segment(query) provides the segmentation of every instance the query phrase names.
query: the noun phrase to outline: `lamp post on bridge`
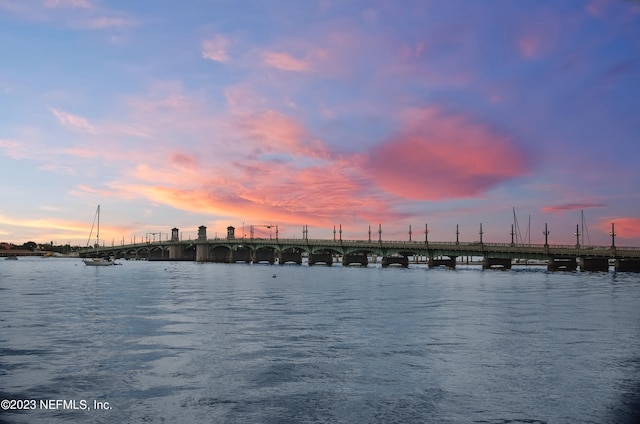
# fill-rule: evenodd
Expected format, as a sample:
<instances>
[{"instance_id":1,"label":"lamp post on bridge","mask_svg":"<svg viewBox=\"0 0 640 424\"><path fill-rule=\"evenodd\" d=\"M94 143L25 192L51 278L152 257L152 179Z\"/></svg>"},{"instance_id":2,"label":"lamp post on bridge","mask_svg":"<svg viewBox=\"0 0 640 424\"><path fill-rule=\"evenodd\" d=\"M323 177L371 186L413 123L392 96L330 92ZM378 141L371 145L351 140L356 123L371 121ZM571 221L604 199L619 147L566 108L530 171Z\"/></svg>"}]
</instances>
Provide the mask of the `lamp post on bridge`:
<instances>
[{"instance_id":1,"label":"lamp post on bridge","mask_svg":"<svg viewBox=\"0 0 640 424\"><path fill-rule=\"evenodd\" d=\"M545 241L544 245L545 249L549 250L547 249L549 248L548 241L548 235L551 233L548 231L548 227L546 222L545 224L545 229L543 233L545 237Z\"/></svg>"},{"instance_id":2,"label":"lamp post on bridge","mask_svg":"<svg viewBox=\"0 0 640 424\"><path fill-rule=\"evenodd\" d=\"M484 233L482 227L482 223L480 223L480 228L479 232L480 238L480 244L482 247L483 243L483 235Z\"/></svg>"},{"instance_id":3,"label":"lamp post on bridge","mask_svg":"<svg viewBox=\"0 0 640 424\"><path fill-rule=\"evenodd\" d=\"M381 243L381 235L382 233L381 224L379 224L379 228L378 232L379 236L379 243Z\"/></svg>"},{"instance_id":4,"label":"lamp post on bridge","mask_svg":"<svg viewBox=\"0 0 640 424\"><path fill-rule=\"evenodd\" d=\"M515 233L514 229L514 225L512 223L511 225L511 233L510 231L511 239L511 247L513 247L515 246L514 237Z\"/></svg>"},{"instance_id":5,"label":"lamp post on bridge","mask_svg":"<svg viewBox=\"0 0 640 424\"><path fill-rule=\"evenodd\" d=\"M412 240L412 231L411 224L409 224L409 232L408 230L409 238L410 243Z\"/></svg>"},{"instance_id":6,"label":"lamp post on bridge","mask_svg":"<svg viewBox=\"0 0 640 424\"><path fill-rule=\"evenodd\" d=\"M459 245L459 226L457 223L456 228L456 240L455 244L458 245Z\"/></svg>"},{"instance_id":7,"label":"lamp post on bridge","mask_svg":"<svg viewBox=\"0 0 640 424\"><path fill-rule=\"evenodd\" d=\"M340 241L342 241L342 228L340 223L339 228L339 233Z\"/></svg>"},{"instance_id":8,"label":"lamp post on bridge","mask_svg":"<svg viewBox=\"0 0 640 424\"><path fill-rule=\"evenodd\" d=\"M579 224L576 225L576 230L574 234L576 237L576 249L580 249L580 245L579 238L581 234L579 230Z\"/></svg>"},{"instance_id":9,"label":"lamp post on bridge","mask_svg":"<svg viewBox=\"0 0 640 424\"><path fill-rule=\"evenodd\" d=\"M426 222L425 225L425 243L427 246L428 249L428 232L429 232L428 228L428 224Z\"/></svg>"},{"instance_id":10,"label":"lamp post on bridge","mask_svg":"<svg viewBox=\"0 0 640 424\"><path fill-rule=\"evenodd\" d=\"M264 227L269 229L269 239L272 240L272 228L275 227L276 241L278 238L278 227L279 226L270 224L268 225L251 225L250 228L250 238L252 242L253 242L255 230L255 227Z\"/></svg>"},{"instance_id":11,"label":"lamp post on bridge","mask_svg":"<svg viewBox=\"0 0 640 424\"><path fill-rule=\"evenodd\" d=\"M615 245L615 237L617 234L615 231L614 223L612 221L612 228L609 234L612 238L612 243L611 248L614 253L616 248Z\"/></svg>"},{"instance_id":12,"label":"lamp post on bridge","mask_svg":"<svg viewBox=\"0 0 640 424\"><path fill-rule=\"evenodd\" d=\"M372 233L371 229L371 225L369 225L368 230L368 242L371 242L371 233Z\"/></svg>"}]
</instances>

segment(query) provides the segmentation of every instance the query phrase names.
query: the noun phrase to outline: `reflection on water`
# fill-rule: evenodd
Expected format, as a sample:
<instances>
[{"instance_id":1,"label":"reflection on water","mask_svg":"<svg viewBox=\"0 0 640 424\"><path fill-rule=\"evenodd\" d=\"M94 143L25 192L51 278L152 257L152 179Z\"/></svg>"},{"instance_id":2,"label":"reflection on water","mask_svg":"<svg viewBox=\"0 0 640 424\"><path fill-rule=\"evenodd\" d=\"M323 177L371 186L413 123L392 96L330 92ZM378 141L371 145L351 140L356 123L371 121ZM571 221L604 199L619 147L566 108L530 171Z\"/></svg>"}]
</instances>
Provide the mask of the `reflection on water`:
<instances>
[{"instance_id":1,"label":"reflection on water","mask_svg":"<svg viewBox=\"0 0 640 424\"><path fill-rule=\"evenodd\" d=\"M469 266L453 270L417 268L401 269L288 266L129 262L120 267L88 268L74 260L32 258L0 264L0 394L3 399L86 400L89 409L41 409L0 412L0 422L225 422L250 423L351 422L526 423L631 422L638 405L640 370L640 275L619 273L547 273L543 267L515 268L509 271L485 271ZM94 410L94 401L107 402L110 409Z\"/></svg>"}]
</instances>

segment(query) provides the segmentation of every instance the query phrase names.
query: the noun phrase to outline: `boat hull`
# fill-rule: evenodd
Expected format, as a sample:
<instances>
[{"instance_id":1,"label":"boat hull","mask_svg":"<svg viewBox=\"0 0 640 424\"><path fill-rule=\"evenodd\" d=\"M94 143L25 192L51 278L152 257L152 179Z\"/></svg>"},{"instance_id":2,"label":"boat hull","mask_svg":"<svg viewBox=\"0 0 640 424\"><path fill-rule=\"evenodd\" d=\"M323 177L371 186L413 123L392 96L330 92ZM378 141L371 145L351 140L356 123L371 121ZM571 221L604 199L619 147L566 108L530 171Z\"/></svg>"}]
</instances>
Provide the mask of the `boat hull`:
<instances>
[{"instance_id":1,"label":"boat hull","mask_svg":"<svg viewBox=\"0 0 640 424\"><path fill-rule=\"evenodd\" d=\"M115 263L113 260L109 260L100 258L95 258L97 259L83 259L83 262L88 266L108 266L115 265Z\"/></svg>"}]
</instances>

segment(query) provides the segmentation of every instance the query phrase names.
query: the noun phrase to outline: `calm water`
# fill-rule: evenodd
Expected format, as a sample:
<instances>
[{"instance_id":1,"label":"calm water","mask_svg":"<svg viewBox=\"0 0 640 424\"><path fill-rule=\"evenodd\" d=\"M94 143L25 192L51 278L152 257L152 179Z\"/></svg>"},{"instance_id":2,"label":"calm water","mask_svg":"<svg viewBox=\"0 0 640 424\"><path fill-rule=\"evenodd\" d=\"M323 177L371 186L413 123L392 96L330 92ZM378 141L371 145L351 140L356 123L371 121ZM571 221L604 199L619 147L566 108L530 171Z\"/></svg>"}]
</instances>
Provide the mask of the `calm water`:
<instances>
[{"instance_id":1,"label":"calm water","mask_svg":"<svg viewBox=\"0 0 640 424\"><path fill-rule=\"evenodd\" d=\"M45 422L296 423L318 422L349 423L579 423L635 422L640 388L640 274L612 273L547 273L544 268L485 271L472 267L449 270L417 267L406 269L361 268L140 262L124 262L122 266L88 269L78 259L23 259L0 262L0 399L37 400L37 409L26 411L0 411L0 422L33 423ZM93 401L108 402L110 409L95 410ZM44 409L39 400L48 401L51 409Z\"/></svg>"}]
</instances>

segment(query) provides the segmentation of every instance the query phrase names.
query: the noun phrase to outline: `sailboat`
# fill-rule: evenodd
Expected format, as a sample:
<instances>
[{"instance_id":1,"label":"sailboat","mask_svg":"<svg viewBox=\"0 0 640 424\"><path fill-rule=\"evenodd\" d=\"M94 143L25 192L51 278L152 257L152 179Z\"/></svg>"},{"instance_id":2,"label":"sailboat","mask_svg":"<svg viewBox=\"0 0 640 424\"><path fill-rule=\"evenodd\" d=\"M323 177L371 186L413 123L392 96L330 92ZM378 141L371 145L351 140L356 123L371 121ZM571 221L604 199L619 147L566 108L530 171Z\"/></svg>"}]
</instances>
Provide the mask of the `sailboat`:
<instances>
[{"instance_id":1,"label":"sailboat","mask_svg":"<svg viewBox=\"0 0 640 424\"><path fill-rule=\"evenodd\" d=\"M93 225L97 223L96 239L95 248L95 258L86 258L82 261L88 266L110 266L116 264L114 259L101 257L99 255L99 235L100 213L100 205L98 205L92 226L88 241L87 246L88 247L91 240L91 236L93 231Z\"/></svg>"}]
</instances>

